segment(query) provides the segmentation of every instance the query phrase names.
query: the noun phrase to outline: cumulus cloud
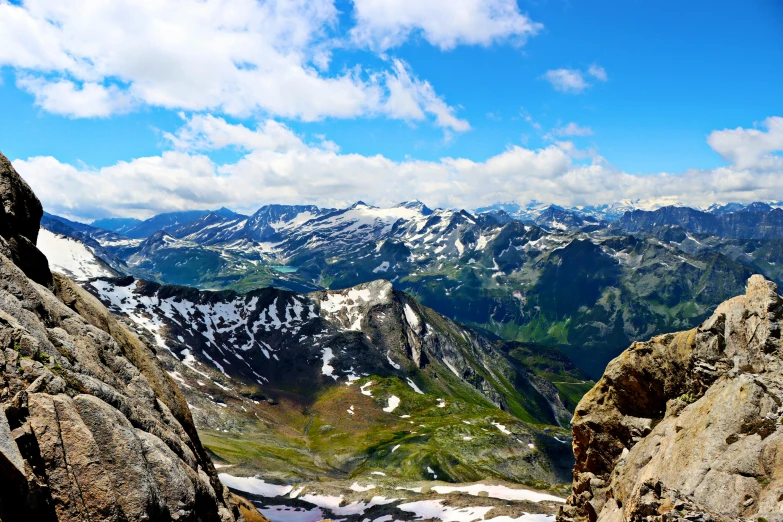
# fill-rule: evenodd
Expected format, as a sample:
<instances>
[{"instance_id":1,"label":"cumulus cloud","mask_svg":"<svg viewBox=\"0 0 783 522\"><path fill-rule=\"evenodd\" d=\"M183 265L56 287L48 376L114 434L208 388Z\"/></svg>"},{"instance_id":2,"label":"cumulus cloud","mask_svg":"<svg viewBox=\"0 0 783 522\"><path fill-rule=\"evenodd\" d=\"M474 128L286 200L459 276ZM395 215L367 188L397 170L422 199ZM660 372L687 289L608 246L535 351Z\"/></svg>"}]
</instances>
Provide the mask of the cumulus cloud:
<instances>
[{"instance_id":1,"label":"cumulus cloud","mask_svg":"<svg viewBox=\"0 0 783 522\"><path fill-rule=\"evenodd\" d=\"M783 150L783 117L769 117L761 123L762 129L755 128L751 129L739 128L714 131L708 136L708 144L727 161L740 168L751 169L768 169L775 168L783 170L783 158L776 154Z\"/></svg>"},{"instance_id":2,"label":"cumulus cloud","mask_svg":"<svg viewBox=\"0 0 783 522\"><path fill-rule=\"evenodd\" d=\"M132 108L133 102L130 96L115 85L106 86L96 83L86 82L79 86L68 80L61 80L47 81L39 77L21 76L17 81L17 85L35 95L36 103L46 111L72 117L108 117L115 114L127 112Z\"/></svg>"},{"instance_id":3,"label":"cumulus cloud","mask_svg":"<svg viewBox=\"0 0 783 522\"><path fill-rule=\"evenodd\" d=\"M115 216L147 217L157 212L225 206L249 212L266 203L307 203L340 207L361 200L385 206L417 197L431 206L473 208L511 199L523 202L535 199L563 205L607 204L622 199L647 199L705 206L715 202L768 200L779 199L783 189L783 166L766 157L783 147L777 139L779 118L767 119L767 130L743 129L713 133L710 142L731 136L736 146L717 145L729 157L741 158L741 162L712 170L694 170L677 174L634 175L621 171L602 161L580 164L578 151L564 141L536 150L514 146L483 161L448 157L435 161L408 160L394 161L381 155L369 156L339 152L335 145L320 138L311 144L284 125L270 120L262 121L254 128L233 124L212 115L189 116L180 129L166 136L173 150L97 169L65 164L50 156L14 160L14 165L33 187L49 212L82 219ZM208 151L232 146L243 152L238 162L217 163L208 157ZM737 151L747 150L747 141L766 144L753 149L768 152L749 156Z\"/></svg>"},{"instance_id":4,"label":"cumulus cloud","mask_svg":"<svg viewBox=\"0 0 783 522\"><path fill-rule=\"evenodd\" d=\"M543 28L542 24L533 21L519 10L516 0L354 0L354 14L357 24L351 31L354 42L380 50L385 50L402 44L413 34L419 35L429 43L446 51L462 44L487 46L494 43L509 41L516 45L523 45L528 37L535 35Z\"/></svg>"},{"instance_id":5,"label":"cumulus cloud","mask_svg":"<svg viewBox=\"0 0 783 522\"><path fill-rule=\"evenodd\" d=\"M153 2L132 0L83 0L67 4L57 0L26 0L21 6L0 0L0 65L18 70L17 85L34 95L38 105L47 111L73 117L103 117L144 106L193 111L208 111L235 116L263 115L313 121L329 117L346 118L382 116L418 120L430 117L436 125L458 132L469 127L426 81L420 79L402 62L389 60L387 69L369 70L356 66L330 73L331 48L335 45L338 12L331 0L162 0ZM401 111L399 99L406 98L410 106Z\"/></svg>"},{"instance_id":6,"label":"cumulus cloud","mask_svg":"<svg viewBox=\"0 0 783 522\"><path fill-rule=\"evenodd\" d=\"M592 85L585 77L585 74L597 81L606 82L608 79L605 69L595 64L589 67L586 73L576 69L568 69L564 68L551 70L547 71L542 77L552 85L555 90L568 93L581 93Z\"/></svg>"},{"instance_id":7,"label":"cumulus cloud","mask_svg":"<svg viewBox=\"0 0 783 522\"><path fill-rule=\"evenodd\" d=\"M425 112L434 116L435 120L439 126L457 131L466 131L470 129L470 125L467 121L457 117L455 109L447 105L436 93L434 89L428 82L420 80L414 76L405 63L399 60L393 60L393 73L388 73L386 81L390 94L385 103L385 112L393 117L409 120L423 120Z\"/></svg>"}]
</instances>

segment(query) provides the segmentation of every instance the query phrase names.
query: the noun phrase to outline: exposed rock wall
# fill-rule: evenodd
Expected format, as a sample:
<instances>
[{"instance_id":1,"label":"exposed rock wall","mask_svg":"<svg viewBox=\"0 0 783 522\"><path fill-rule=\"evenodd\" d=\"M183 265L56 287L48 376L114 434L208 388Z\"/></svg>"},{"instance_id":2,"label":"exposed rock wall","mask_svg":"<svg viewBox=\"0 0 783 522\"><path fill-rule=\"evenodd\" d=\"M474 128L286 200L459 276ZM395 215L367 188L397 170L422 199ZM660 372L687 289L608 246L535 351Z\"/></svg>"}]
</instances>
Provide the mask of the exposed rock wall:
<instances>
[{"instance_id":1,"label":"exposed rock wall","mask_svg":"<svg viewBox=\"0 0 783 522\"><path fill-rule=\"evenodd\" d=\"M749 279L746 294L720 304L711 317L695 330L660 336L643 343L636 343L609 364L603 377L579 404L573 420L575 465L573 493L558 517L558 521L689 520L750 520L783 521L783 372L781 338L783 303L775 284L756 274Z\"/></svg>"},{"instance_id":2,"label":"exposed rock wall","mask_svg":"<svg viewBox=\"0 0 783 522\"><path fill-rule=\"evenodd\" d=\"M238 505L218 479L214 467L199 440L187 405L173 380L166 374L152 351L121 324L93 297L65 277L50 273L45 257L34 247L42 213L39 201L4 156L0 155L0 384L0 521L112 521L163 520L231 522L242 519Z\"/></svg>"}]
</instances>

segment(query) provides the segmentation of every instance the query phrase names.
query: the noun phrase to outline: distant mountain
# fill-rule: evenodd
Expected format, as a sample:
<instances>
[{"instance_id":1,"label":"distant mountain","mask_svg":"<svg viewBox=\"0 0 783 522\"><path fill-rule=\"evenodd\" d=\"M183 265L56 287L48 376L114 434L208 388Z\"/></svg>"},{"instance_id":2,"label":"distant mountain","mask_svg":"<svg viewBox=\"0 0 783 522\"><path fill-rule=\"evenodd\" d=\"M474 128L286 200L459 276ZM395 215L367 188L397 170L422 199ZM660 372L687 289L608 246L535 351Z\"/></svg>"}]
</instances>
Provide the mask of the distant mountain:
<instances>
[{"instance_id":1,"label":"distant mountain","mask_svg":"<svg viewBox=\"0 0 783 522\"><path fill-rule=\"evenodd\" d=\"M209 214L141 241L114 236L97 239L106 250L126 262L130 273L140 278L207 289L251 290L268 286L299 292L356 286L382 277L447 317L513 340L560 346L582 369L594 376L631 341L698 324L710 309L729 295L741 291L743 282L754 272L783 281L783 241L778 234L782 229L771 217L783 211L778 209L729 213L724 216L682 207L666 207L653 211L633 211L611 224L583 212L549 205L535 208L537 221L516 221L502 208L480 214L446 209L430 209L416 201L382 209L359 202L346 209L336 210L305 206L268 205L250 216ZM720 234L746 229L767 234L757 239L738 239Z\"/></svg>"},{"instance_id":2,"label":"distant mountain","mask_svg":"<svg viewBox=\"0 0 783 522\"><path fill-rule=\"evenodd\" d=\"M44 213L41 221L42 225L59 226L65 226L74 231L85 233L98 233L98 229L92 226L71 220L45 212Z\"/></svg>"},{"instance_id":3,"label":"distant mountain","mask_svg":"<svg viewBox=\"0 0 783 522\"><path fill-rule=\"evenodd\" d=\"M612 225L626 233L640 233L662 226L678 226L689 232L717 236L722 238L743 239L783 239L783 208L774 208L765 204L757 203L729 212L724 207L710 213L686 207L666 207L653 211L645 211L637 210L626 214Z\"/></svg>"},{"instance_id":4,"label":"distant mountain","mask_svg":"<svg viewBox=\"0 0 783 522\"><path fill-rule=\"evenodd\" d=\"M175 212L160 214L146 220L126 230L123 234L127 237L135 239L141 239L146 238L158 231L164 230L165 231L188 224L205 216L212 213L224 218L231 218L239 216L239 215L225 207L215 211L199 210Z\"/></svg>"},{"instance_id":5,"label":"distant mountain","mask_svg":"<svg viewBox=\"0 0 783 522\"><path fill-rule=\"evenodd\" d=\"M737 212L770 212L775 208L779 208L783 207L783 201L778 202L771 202L767 203L763 202L755 202L747 205L735 202L728 203L724 205L715 204L710 206L706 211L717 215L724 215Z\"/></svg>"},{"instance_id":6,"label":"distant mountain","mask_svg":"<svg viewBox=\"0 0 783 522\"><path fill-rule=\"evenodd\" d=\"M668 199L625 200L597 206L583 206L565 207L544 203L534 200L523 206L513 202L500 203L493 205L476 209L477 214L492 213L501 211L522 222L537 223L540 215L553 209L568 212L583 219L591 218L598 222L602 221L611 222L617 220L627 212L638 210L652 210L669 205L678 205L675 201Z\"/></svg>"},{"instance_id":7,"label":"distant mountain","mask_svg":"<svg viewBox=\"0 0 783 522\"><path fill-rule=\"evenodd\" d=\"M321 208L310 205L282 205L275 204L263 206L248 219L246 227L248 237L254 240L264 242L274 242L282 240L284 232L291 231L307 222L332 213L335 209Z\"/></svg>"},{"instance_id":8,"label":"distant mountain","mask_svg":"<svg viewBox=\"0 0 783 522\"><path fill-rule=\"evenodd\" d=\"M118 233L119 234L123 234L142 223L142 220L134 218L106 218L102 219L99 219L92 222L91 226Z\"/></svg>"},{"instance_id":9,"label":"distant mountain","mask_svg":"<svg viewBox=\"0 0 783 522\"><path fill-rule=\"evenodd\" d=\"M535 224L549 230L572 230L579 229L585 226L595 226L599 225L599 220L592 216L552 205L541 211L534 220Z\"/></svg>"},{"instance_id":10,"label":"distant mountain","mask_svg":"<svg viewBox=\"0 0 783 522\"><path fill-rule=\"evenodd\" d=\"M493 214L502 212L514 219L524 222L533 223L540 213L547 209L550 205L534 200L523 206L513 202L498 203L490 206L481 207L474 210L478 214Z\"/></svg>"},{"instance_id":11,"label":"distant mountain","mask_svg":"<svg viewBox=\"0 0 783 522\"><path fill-rule=\"evenodd\" d=\"M406 208L415 210L422 214L426 216L431 214L435 212L420 201L416 200L411 201L403 202L395 206L401 208Z\"/></svg>"}]
</instances>

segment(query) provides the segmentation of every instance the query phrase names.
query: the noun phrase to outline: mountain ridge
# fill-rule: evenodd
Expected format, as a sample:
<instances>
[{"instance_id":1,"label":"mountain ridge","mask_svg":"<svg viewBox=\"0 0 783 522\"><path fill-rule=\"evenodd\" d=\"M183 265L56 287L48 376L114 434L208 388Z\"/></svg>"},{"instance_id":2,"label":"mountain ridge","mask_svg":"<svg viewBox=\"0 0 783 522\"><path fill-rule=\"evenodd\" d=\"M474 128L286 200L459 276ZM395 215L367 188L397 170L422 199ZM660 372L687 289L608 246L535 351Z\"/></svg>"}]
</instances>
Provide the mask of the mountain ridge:
<instances>
[{"instance_id":1,"label":"mountain ridge","mask_svg":"<svg viewBox=\"0 0 783 522\"><path fill-rule=\"evenodd\" d=\"M542 225L523 223L498 213L473 215L465 211L436 210L424 212L417 202L382 210L362 203L314 217L309 207L264 207L268 234L263 242L254 239L244 218L227 219L215 215L165 233L173 238L164 242L159 232L142 241L103 236L96 238L106 250L126 262L127 272L143 279L210 289L230 288L243 291L267 285L299 292L350 287L383 277L450 318L513 340L563 346L571 358L597 379L605 364L633 340L697 324L723 299L739 291L750 273L761 273L783 283L783 260L777 239L739 240L692 232L677 226L652 226L629 232L612 223L589 221L545 205ZM602 277L575 278L558 269L558 263L573 261L576 274L580 263L594 267ZM548 299L544 282L564 291L558 300ZM774 211L737 213L728 215L755 218ZM712 275L720 275L728 286L723 292ZM562 308L570 300L580 306ZM724 218L700 213L711 220Z\"/></svg>"}]
</instances>

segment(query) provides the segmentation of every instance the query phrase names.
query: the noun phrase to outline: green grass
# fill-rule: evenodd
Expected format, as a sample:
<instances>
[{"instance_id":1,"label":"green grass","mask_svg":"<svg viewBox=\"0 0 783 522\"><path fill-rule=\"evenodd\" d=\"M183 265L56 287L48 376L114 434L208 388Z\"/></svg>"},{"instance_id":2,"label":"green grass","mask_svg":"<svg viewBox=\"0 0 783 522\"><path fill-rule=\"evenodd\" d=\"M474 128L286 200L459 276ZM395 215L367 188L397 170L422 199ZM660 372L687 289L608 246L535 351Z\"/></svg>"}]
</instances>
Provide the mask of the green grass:
<instances>
[{"instance_id":1,"label":"green grass","mask_svg":"<svg viewBox=\"0 0 783 522\"><path fill-rule=\"evenodd\" d=\"M434 478L426 469L432 468L442 481L472 481L490 477L529 484L565 482L541 451L527 446L545 444L543 427L525 422L469 394L457 398L431 387L431 380L425 385L431 393L419 394L400 379L372 376L361 379L350 386L327 387L307 409L304 416L299 412L278 412L277 419L295 430L286 432L280 425L271 431L245 426L237 434L204 429L200 433L203 442L219 462L233 465L228 472L260 474L282 480L325 477L342 478L361 476L376 470L395 478L410 480L430 480ZM392 395L400 397L400 405L392 412L383 411ZM372 397L362 394L360 387L370 381ZM510 435L502 433L492 422L498 422L514 433ZM555 433L567 437L568 431L555 428ZM439 397L445 398L445 407L439 407ZM353 406L353 416L346 411Z\"/></svg>"},{"instance_id":2,"label":"green grass","mask_svg":"<svg viewBox=\"0 0 783 522\"><path fill-rule=\"evenodd\" d=\"M561 395L567 399L566 405L572 412L578 403L587 392L591 390L595 383L594 381L589 381L582 383L568 383L558 382L554 383Z\"/></svg>"}]
</instances>

